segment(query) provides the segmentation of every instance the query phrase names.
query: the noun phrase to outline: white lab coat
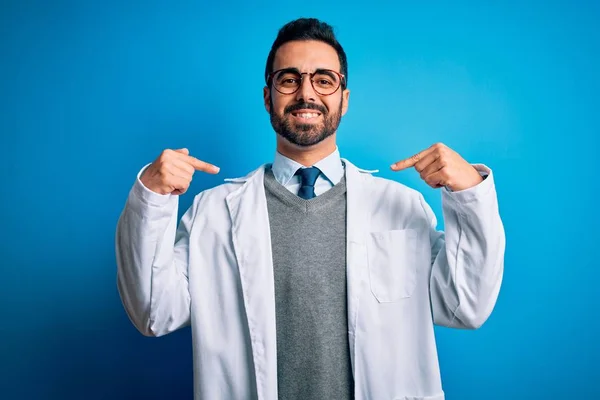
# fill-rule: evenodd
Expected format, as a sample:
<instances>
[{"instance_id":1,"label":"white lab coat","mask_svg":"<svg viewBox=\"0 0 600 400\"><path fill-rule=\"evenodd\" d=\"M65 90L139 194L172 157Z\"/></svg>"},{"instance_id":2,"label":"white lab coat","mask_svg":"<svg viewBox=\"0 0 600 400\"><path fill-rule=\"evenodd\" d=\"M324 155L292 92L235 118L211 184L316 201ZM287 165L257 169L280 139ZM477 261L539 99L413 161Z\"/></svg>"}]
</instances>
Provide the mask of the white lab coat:
<instances>
[{"instance_id":1,"label":"white lab coat","mask_svg":"<svg viewBox=\"0 0 600 400\"><path fill-rule=\"evenodd\" d=\"M488 318L494 306L501 286L505 241L503 226L499 215L493 175L484 165L476 166L490 174L486 180L470 189L454 193L442 188L445 234L436 230L436 218L420 193L394 181L375 177L344 159L347 189L347 271L348 333L356 400L443 400L433 324L459 328L477 328ZM194 393L196 399L277 399L277 364L274 287L271 241L264 185L264 165L247 175L199 193L177 227L178 196L153 194L137 181L131 191L117 227L116 242L119 292L128 315L139 331L148 336L161 336L191 323L193 341Z\"/></svg>"}]
</instances>

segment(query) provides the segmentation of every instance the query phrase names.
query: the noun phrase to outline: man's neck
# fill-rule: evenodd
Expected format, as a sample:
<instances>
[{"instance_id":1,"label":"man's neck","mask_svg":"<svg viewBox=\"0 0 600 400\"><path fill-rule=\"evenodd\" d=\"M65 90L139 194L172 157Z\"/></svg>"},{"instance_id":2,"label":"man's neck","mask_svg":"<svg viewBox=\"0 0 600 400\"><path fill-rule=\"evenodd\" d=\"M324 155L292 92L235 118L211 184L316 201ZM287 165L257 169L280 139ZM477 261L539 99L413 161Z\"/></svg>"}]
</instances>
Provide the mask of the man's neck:
<instances>
[{"instance_id":1,"label":"man's neck","mask_svg":"<svg viewBox=\"0 0 600 400\"><path fill-rule=\"evenodd\" d=\"M313 146L305 147L294 145L279 136L277 138L277 151L281 154L305 166L311 166L333 153L336 149L335 133L321 142Z\"/></svg>"}]
</instances>

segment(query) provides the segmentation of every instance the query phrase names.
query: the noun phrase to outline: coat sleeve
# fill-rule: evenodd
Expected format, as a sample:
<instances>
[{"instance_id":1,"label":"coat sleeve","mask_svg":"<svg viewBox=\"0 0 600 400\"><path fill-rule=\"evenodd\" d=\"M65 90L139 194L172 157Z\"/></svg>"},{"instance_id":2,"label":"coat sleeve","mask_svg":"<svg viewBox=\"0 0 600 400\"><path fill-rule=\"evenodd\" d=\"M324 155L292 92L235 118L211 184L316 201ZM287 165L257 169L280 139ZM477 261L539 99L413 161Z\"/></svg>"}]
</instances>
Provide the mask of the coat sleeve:
<instances>
[{"instance_id":1,"label":"coat sleeve","mask_svg":"<svg viewBox=\"0 0 600 400\"><path fill-rule=\"evenodd\" d=\"M144 187L139 179L139 176L130 192L117 224L116 235L117 287L123 304L128 316L137 329L146 336L161 336L190 324L190 297L188 287L188 254L189 234L195 209L194 205L185 213L177 228L178 196L157 194Z\"/></svg>"},{"instance_id":2,"label":"coat sleeve","mask_svg":"<svg viewBox=\"0 0 600 400\"><path fill-rule=\"evenodd\" d=\"M477 329L487 320L495 305L499 292L503 275L505 242L505 233L499 213L497 198L492 171L483 165L473 165L480 171L488 174L487 178L475 187L457 192L442 189L442 204L445 229L445 233L436 230L437 221L432 210L421 196L421 202L430 223L430 237L432 260L432 266L430 280L430 297L434 324L456 328Z\"/></svg>"}]
</instances>

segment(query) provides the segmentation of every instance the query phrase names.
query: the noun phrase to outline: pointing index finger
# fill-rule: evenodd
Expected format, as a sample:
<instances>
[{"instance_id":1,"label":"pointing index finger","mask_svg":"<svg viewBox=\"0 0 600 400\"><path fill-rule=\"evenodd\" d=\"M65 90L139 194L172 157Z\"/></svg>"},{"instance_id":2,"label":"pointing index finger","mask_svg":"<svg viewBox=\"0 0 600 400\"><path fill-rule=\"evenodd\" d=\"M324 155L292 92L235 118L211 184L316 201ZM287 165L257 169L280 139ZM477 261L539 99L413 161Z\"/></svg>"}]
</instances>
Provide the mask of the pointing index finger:
<instances>
[{"instance_id":1,"label":"pointing index finger","mask_svg":"<svg viewBox=\"0 0 600 400\"><path fill-rule=\"evenodd\" d=\"M430 153L433 149L431 147L418 153L406 159L397 162L391 165L391 169L395 171L400 171L414 166L418 162L425 156Z\"/></svg>"},{"instance_id":2,"label":"pointing index finger","mask_svg":"<svg viewBox=\"0 0 600 400\"><path fill-rule=\"evenodd\" d=\"M182 156L185 157L185 161L189 163L191 165L197 170L213 174L215 174L219 172L220 168L214 165L207 163L192 156L186 155Z\"/></svg>"}]
</instances>

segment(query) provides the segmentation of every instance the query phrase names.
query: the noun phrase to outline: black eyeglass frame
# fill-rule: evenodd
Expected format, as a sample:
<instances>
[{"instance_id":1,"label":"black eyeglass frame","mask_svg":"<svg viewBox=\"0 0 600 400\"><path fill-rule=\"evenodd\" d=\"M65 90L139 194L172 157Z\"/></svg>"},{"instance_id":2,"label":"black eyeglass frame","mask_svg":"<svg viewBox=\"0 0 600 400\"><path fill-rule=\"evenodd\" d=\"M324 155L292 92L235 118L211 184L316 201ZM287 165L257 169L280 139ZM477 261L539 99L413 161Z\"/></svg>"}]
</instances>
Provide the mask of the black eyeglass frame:
<instances>
[{"instance_id":1,"label":"black eyeglass frame","mask_svg":"<svg viewBox=\"0 0 600 400\"><path fill-rule=\"evenodd\" d=\"M267 76L266 83L268 87L273 87L280 93L286 95L290 95L295 93L299 90L303 83L304 75L308 75L312 87L315 92L321 96L328 96L332 95L338 91L341 86L343 91L346 85L345 82L345 75L333 70L327 69L318 69L311 73L305 72L301 72L295 68L284 68L272 72ZM283 92L276 87L276 85L273 85L273 77L282 71L291 72L295 73L300 75L300 83L296 89L292 93ZM315 88L313 78L317 73L330 72L338 76L339 80L339 84L337 88L332 92L328 94L323 94Z\"/></svg>"}]
</instances>

